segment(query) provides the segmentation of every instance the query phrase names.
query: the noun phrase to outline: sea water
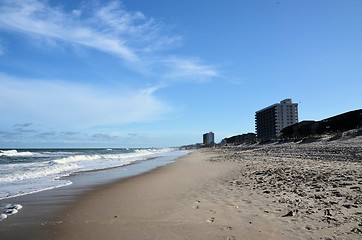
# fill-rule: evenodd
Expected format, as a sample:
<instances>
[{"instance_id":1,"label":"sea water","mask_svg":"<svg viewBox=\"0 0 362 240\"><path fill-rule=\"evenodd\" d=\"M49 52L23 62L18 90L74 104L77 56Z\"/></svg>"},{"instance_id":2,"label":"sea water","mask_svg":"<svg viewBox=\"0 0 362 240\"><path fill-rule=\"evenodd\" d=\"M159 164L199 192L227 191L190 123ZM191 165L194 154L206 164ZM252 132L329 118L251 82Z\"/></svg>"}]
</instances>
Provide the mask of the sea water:
<instances>
[{"instance_id":1,"label":"sea water","mask_svg":"<svg viewBox=\"0 0 362 240\"><path fill-rule=\"evenodd\" d=\"M160 161L160 165L171 162L177 158L188 153L174 148L150 149L136 149L122 148L120 149L52 149L0 150L0 200L34 193L66 186L72 184L71 179L66 177L76 174L81 175L83 173L96 172L96 171L115 168L124 168L131 164L135 164L147 161ZM12 205L2 206L1 212L0 221L6 218L5 214L10 215L17 212L22 206Z\"/></svg>"}]
</instances>

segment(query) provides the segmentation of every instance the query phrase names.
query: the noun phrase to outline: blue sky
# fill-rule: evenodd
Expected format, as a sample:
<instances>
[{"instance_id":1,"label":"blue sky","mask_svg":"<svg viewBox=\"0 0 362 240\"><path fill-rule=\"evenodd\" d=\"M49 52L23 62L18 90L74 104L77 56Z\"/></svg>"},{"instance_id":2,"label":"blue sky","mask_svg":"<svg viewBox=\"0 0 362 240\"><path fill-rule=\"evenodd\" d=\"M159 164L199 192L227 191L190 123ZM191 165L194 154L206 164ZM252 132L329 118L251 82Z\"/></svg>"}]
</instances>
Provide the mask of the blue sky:
<instances>
[{"instance_id":1,"label":"blue sky","mask_svg":"<svg viewBox=\"0 0 362 240\"><path fill-rule=\"evenodd\" d=\"M259 0L156 0L92 1L62 0L1 0L0 8L0 148L59 147L156 147L173 146L201 142L203 132L214 131L217 142L228 136L254 131L254 113L258 110L287 98L299 103L299 120L318 120L344 112L362 108L362 0L339 1L333 0L281 0L277 1Z\"/></svg>"}]
</instances>

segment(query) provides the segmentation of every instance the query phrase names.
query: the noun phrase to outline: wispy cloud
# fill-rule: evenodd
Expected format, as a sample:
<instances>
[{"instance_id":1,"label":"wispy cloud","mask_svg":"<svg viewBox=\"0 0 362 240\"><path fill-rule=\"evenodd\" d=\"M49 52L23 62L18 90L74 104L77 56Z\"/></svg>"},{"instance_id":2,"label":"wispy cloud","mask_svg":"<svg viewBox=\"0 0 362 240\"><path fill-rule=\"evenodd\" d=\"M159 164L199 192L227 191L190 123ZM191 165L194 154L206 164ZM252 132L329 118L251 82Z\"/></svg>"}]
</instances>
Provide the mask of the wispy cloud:
<instances>
[{"instance_id":1,"label":"wispy cloud","mask_svg":"<svg viewBox=\"0 0 362 240\"><path fill-rule=\"evenodd\" d=\"M163 102L155 97L155 88L149 88L133 90L131 89L110 89L81 84L62 81L54 81L34 80L14 78L4 74L0 74L0 111L6 113L0 120L0 124L12 122L18 122L18 119L29 119L34 123L55 127L69 131L89 128L102 125L113 125L147 121L158 118L169 112L171 108L167 103ZM28 126L27 123L17 127L24 129Z\"/></svg>"},{"instance_id":2,"label":"wispy cloud","mask_svg":"<svg viewBox=\"0 0 362 240\"><path fill-rule=\"evenodd\" d=\"M204 64L199 60L195 58L191 58L169 57L171 58L166 58L162 60L163 63L169 70L165 72L165 77L173 79L195 79L203 81L209 79L213 78L218 77L219 73L214 66Z\"/></svg>"},{"instance_id":3,"label":"wispy cloud","mask_svg":"<svg viewBox=\"0 0 362 240\"><path fill-rule=\"evenodd\" d=\"M111 141L119 139L120 137L118 136L106 133L95 133L97 134L93 134L92 137L94 139L100 140Z\"/></svg>"},{"instance_id":4,"label":"wispy cloud","mask_svg":"<svg viewBox=\"0 0 362 240\"><path fill-rule=\"evenodd\" d=\"M4 42L4 41L1 37L0 39L0 57L6 54L6 49L7 51L6 46L6 42Z\"/></svg>"},{"instance_id":5,"label":"wispy cloud","mask_svg":"<svg viewBox=\"0 0 362 240\"><path fill-rule=\"evenodd\" d=\"M53 137L57 135L58 134L54 131L49 131L51 132L44 132L37 135L37 137L44 138Z\"/></svg>"},{"instance_id":6,"label":"wispy cloud","mask_svg":"<svg viewBox=\"0 0 362 240\"><path fill-rule=\"evenodd\" d=\"M158 74L171 79L177 78L184 79L201 79L218 77L218 73L216 68L192 57L187 58L175 56L167 56L164 51L180 46L183 38L177 34L168 34L167 26L151 17L146 16L140 11L128 11L120 0L111 1L102 5L93 1L89 6L67 12L60 7L52 7L45 2L36 0L3 0L0 5L0 28L21 33L33 37L40 37L54 46L54 41L60 41L66 44L86 47L117 56L133 69L140 72Z\"/></svg>"},{"instance_id":7,"label":"wispy cloud","mask_svg":"<svg viewBox=\"0 0 362 240\"><path fill-rule=\"evenodd\" d=\"M68 131L64 131L66 132L62 132L59 134L66 136L73 136L79 135L83 134L80 132Z\"/></svg>"},{"instance_id":8,"label":"wispy cloud","mask_svg":"<svg viewBox=\"0 0 362 240\"><path fill-rule=\"evenodd\" d=\"M17 123L19 124L14 124L14 127L23 127L21 128L25 127L29 127L33 125L33 123Z\"/></svg>"},{"instance_id":9,"label":"wispy cloud","mask_svg":"<svg viewBox=\"0 0 362 240\"><path fill-rule=\"evenodd\" d=\"M67 13L58 8L53 8L41 2L34 0L22 0L16 1L8 0L4 0L0 9L0 25L8 30L21 32L27 34L40 36L60 40L72 44L77 44L114 54L127 61L137 61L138 57L134 50L125 44L125 40L104 28L98 28L95 24L99 19L93 18L91 22L88 18L79 21L79 11Z\"/></svg>"}]
</instances>

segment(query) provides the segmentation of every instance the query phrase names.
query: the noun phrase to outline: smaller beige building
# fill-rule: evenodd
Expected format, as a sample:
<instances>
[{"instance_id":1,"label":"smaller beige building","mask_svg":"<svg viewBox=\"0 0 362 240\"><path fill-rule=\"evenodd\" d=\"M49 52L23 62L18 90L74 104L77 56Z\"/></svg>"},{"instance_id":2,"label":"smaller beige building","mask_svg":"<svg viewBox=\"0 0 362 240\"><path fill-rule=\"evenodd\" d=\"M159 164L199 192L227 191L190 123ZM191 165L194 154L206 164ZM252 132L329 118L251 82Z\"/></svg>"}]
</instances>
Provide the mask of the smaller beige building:
<instances>
[{"instance_id":1,"label":"smaller beige building","mask_svg":"<svg viewBox=\"0 0 362 240\"><path fill-rule=\"evenodd\" d=\"M206 145L214 144L215 143L214 138L214 133L212 132L207 133L203 134L203 144Z\"/></svg>"}]
</instances>

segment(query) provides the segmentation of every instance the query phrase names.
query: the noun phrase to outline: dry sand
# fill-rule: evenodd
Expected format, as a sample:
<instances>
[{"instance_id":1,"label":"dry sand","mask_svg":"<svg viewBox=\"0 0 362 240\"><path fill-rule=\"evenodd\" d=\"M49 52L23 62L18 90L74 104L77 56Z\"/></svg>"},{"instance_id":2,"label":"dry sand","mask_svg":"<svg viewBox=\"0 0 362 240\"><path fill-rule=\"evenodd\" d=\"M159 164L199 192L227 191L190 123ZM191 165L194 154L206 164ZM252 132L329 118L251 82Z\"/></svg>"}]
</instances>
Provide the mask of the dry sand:
<instances>
[{"instance_id":1,"label":"dry sand","mask_svg":"<svg viewBox=\"0 0 362 240\"><path fill-rule=\"evenodd\" d=\"M362 239L362 136L351 139L339 139L331 142L327 139L309 143L292 143L257 145L251 145L195 150L188 156L181 158L177 162L145 174L103 187L85 195L63 214L46 224L48 234L47 239L251 239Z\"/></svg>"},{"instance_id":2,"label":"dry sand","mask_svg":"<svg viewBox=\"0 0 362 240\"><path fill-rule=\"evenodd\" d=\"M283 231L294 232L292 238L288 237L283 239L362 239L362 137L336 139L327 137L314 142L302 141L298 143L292 143L231 147L217 150L219 156L211 160L217 162L238 162L239 166L226 180L228 186L224 190L225 194L233 194L234 198L249 204L259 216L266 215L279 224L283 224Z\"/></svg>"}]
</instances>

